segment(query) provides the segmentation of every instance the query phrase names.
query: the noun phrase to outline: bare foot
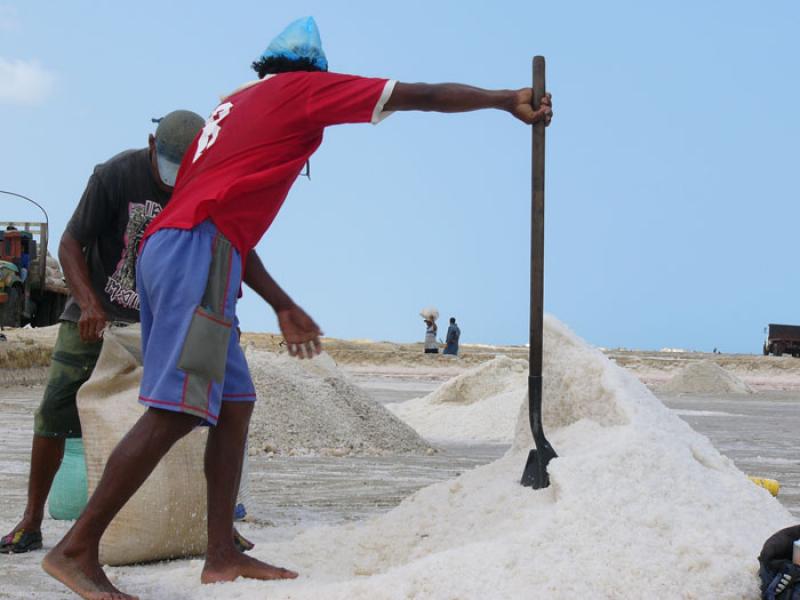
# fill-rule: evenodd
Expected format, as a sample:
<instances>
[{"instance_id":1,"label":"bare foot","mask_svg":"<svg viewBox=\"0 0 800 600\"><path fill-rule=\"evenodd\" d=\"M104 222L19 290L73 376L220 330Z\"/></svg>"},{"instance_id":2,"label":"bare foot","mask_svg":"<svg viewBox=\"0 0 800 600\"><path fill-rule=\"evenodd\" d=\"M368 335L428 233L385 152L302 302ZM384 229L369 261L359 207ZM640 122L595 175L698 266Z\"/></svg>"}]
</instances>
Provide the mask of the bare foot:
<instances>
[{"instance_id":1,"label":"bare foot","mask_svg":"<svg viewBox=\"0 0 800 600\"><path fill-rule=\"evenodd\" d=\"M298 577L297 573L286 569L270 565L243 554L236 552L223 559L217 559L212 563L207 559L201 575L201 583L206 584L233 581L239 577L266 580L294 579Z\"/></svg>"},{"instance_id":2,"label":"bare foot","mask_svg":"<svg viewBox=\"0 0 800 600\"><path fill-rule=\"evenodd\" d=\"M85 600L138 600L138 597L126 594L122 592L113 586L98 563L69 557L57 546L46 555L42 562L42 567L45 572L63 584Z\"/></svg>"}]
</instances>

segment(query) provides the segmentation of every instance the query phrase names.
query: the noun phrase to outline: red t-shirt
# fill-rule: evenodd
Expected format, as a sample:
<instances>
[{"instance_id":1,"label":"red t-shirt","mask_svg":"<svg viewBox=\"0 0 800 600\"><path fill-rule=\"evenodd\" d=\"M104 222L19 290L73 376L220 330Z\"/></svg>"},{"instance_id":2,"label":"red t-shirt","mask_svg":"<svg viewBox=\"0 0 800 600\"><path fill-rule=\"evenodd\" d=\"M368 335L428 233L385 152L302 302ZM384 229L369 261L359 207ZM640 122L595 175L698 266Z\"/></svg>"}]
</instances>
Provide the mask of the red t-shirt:
<instances>
[{"instance_id":1,"label":"red t-shirt","mask_svg":"<svg viewBox=\"0 0 800 600\"><path fill-rule=\"evenodd\" d=\"M145 238L164 228L190 229L209 218L240 252L243 260L271 225L295 180L308 159L321 143L325 126L347 123L376 123L388 114L382 111L394 87L394 81L323 72L294 72L270 76L239 89L223 100L206 122L205 126L184 156L171 200L167 206L152 222L144 234Z\"/></svg>"}]
</instances>

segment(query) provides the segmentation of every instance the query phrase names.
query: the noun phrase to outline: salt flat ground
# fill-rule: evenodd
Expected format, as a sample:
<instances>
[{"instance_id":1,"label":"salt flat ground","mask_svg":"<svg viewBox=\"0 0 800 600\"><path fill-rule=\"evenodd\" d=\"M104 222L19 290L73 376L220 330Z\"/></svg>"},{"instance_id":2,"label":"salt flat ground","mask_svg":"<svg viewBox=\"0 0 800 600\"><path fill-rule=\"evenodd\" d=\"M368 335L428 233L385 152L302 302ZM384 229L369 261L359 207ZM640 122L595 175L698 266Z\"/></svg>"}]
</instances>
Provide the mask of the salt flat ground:
<instances>
[{"instance_id":1,"label":"salt flat ground","mask_svg":"<svg viewBox=\"0 0 800 600\"><path fill-rule=\"evenodd\" d=\"M499 457L507 450L501 445L474 444L442 447L440 452L431 456L333 457L251 456L251 498L248 521L240 525L243 532L257 543L287 537L310 525L358 520L390 509L415 490ZM684 395L662 396L662 400L748 474L776 478L783 484L779 499L793 514L800 516L800 450L795 441L800 425L797 390L800 384L793 361L746 356L739 371L757 392L749 395ZM378 354L379 360L364 360L363 349L346 347L337 358L350 375L380 403L398 402L426 394L446 379L481 361L477 351L464 362L438 358L420 358L416 348L389 347ZM0 437L5 447L0 459L0 529L4 532L14 525L24 504L33 410L42 394L42 385L0 388ZM39 570L42 552L16 556L0 556L5 576L0 598L73 598ZM639 355L621 352L610 356L633 371L646 383L656 385L694 357ZM47 519L44 525L45 547L53 545L70 524ZM163 563L138 568L162 572L171 566ZM729 368L737 372L737 359L729 359ZM524 349L514 349L511 355L524 355ZM492 356L497 349L486 350Z\"/></svg>"}]
</instances>

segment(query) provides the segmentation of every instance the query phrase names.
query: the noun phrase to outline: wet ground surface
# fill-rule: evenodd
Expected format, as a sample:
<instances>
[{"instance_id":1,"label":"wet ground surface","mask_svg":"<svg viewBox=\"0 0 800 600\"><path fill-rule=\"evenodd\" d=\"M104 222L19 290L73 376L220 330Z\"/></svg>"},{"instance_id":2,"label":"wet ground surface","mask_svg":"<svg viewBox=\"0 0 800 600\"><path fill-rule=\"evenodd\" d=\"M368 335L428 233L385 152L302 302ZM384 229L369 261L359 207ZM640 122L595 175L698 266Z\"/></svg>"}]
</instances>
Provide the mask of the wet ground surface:
<instances>
[{"instance_id":1,"label":"wet ground surface","mask_svg":"<svg viewBox=\"0 0 800 600\"><path fill-rule=\"evenodd\" d=\"M505 452L506 447L495 445L444 446L432 456L337 457L270 457L262 455L251 456L249 522L242 525L243 531L257 542L314 524L333 524L363 519L392 508L417 489L493 460ZM778 499L796 515L800 517L800 444L797 433L800 429L800 394L785 392L765 392L747 396L711 397L690 396L662 397L663 401L698 431L708 436L720 451L732 459L747 474L778 479L783 485ZM14 525L24 506L33 411L41 395L42 387L0 389L0 435L4 448L0 461L0 528L4 532ZM39 566L42 552L21 556L0 556L6 583L0 587L0 598L65 598L72 597L40 573ZM433 380L395 380L360 377L358 382L382 403L401 401L424 394L440 383ZM44 524L45 546L50 547L66 530L70 523L48 520Z\"/></svg>"},{"instance_id":2,"label":"wet ground surface","mask_svg":"<svg viewBox=\"0 0 800 600\"><path fill-rule=\"evenodd\" d=\"M336 457L294 457L257 455L250 457L250 496L248 521L239 525L242 532L256 542L290 534L294 528L355 521L391 509L411 493L434 482L449 479L464 471L492 461L504 453L506 447L494 445L445 446L432 456ZM33 413L44 390L40 387L17 387L0 391L0 435L4 448L0 461L0 535L5 534L19 519L25 503ZM0 555L0 561L6 581L0 588L0 598L33 598L46 600L75 597L42 574L39 566L43 552L14 556ZM438 384L414 382L408 386L390 384L384 389L370 390L379 401L400 401L423 394ZM51 520L48 515L43 525L45 549L53 545L66 531L71 523Z\"/></svg>"},{"instance_id":3,"label":"wet ground surface","mask_svg":"<svg viewBox=\"0 0 800 600\"><path fill-rule=\"evenodd\" d=\"M757 394L722 397L694 396L661 397L662 401L675 411L697 431L707 436L721 453L734 460L738 468L749 475L776 479L782 484L778 498L796 517L800 517L800 392L762 392Z\"/></svg>"},{"instance_id":4,"label":"wet ground surface","mask_svg":"<svg viewBox=\"0 0 800 600\"><path fill-rule=\"evenodd\" d=\"M328 457L308 456L269 456L261 454L250 457L250 490L252 500L248 510L253 521L278 526L289 526L297 524L328 523L357 520L397 505L402 499L420 488L440 480L449 479L464 471L496 459L506 451L505 445L447 445L431 456ZM20 388L0 392L0 436L4 441L5 451L0 460L0 484L4 490L0 502L0 522L7 528L24 505L33 413L42 390L36 387ZM369 391L380 401L401 401L418 395L427 387L416 384L412 390L393 389Z\"/></svg>"}]
</instances>

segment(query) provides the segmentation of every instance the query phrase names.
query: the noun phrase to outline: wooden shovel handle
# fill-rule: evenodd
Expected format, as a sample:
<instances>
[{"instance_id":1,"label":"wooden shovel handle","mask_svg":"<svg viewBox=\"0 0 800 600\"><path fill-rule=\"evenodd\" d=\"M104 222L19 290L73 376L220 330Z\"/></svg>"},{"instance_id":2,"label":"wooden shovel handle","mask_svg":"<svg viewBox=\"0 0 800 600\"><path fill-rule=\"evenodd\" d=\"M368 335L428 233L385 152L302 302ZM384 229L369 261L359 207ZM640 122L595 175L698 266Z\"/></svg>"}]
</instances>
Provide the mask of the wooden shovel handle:
<instances>
[{"instance_id":1,"label":"wooden shovel handle","mask_svg":"<svg viewBox=\"0 0 800 600\"><path fill-rule=\"evenodd\" d=\"M540 376L542 372L543 299L544 235L545 142L545 125L542 120L532 126L532 170L531 279L529 355L530 376ZM534 56L532 66L533 92L533 109L537 110L545 93L545 58L541 56Z\"/></svg>"}]
</instances>

